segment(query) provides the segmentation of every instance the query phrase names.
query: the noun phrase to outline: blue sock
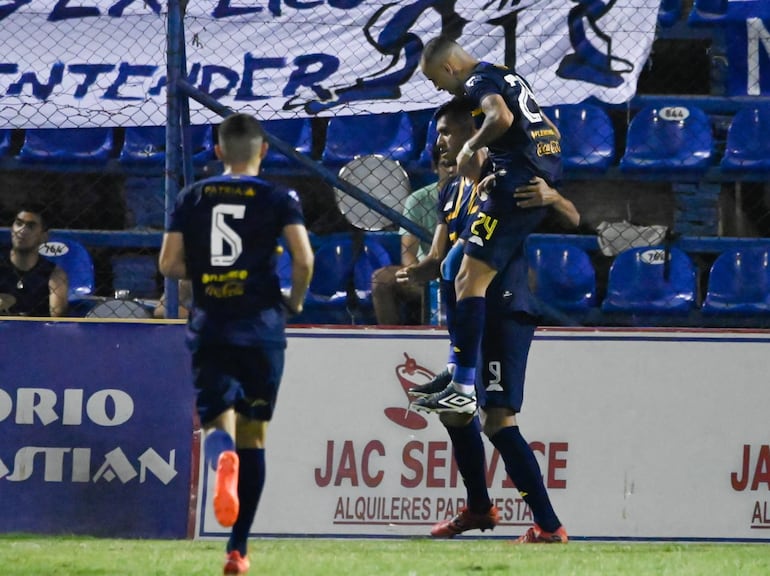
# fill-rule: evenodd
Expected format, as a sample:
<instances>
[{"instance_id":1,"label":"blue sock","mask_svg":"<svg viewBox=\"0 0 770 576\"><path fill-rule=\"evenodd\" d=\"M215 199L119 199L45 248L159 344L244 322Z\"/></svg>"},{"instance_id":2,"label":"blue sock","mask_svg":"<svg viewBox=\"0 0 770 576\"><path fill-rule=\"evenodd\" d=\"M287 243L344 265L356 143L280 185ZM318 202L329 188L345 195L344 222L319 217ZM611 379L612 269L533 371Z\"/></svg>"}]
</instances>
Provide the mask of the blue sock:
<instances>
[{"instance_id":1,"label":"blue sock","mask_svg":"<svg viewBox=\"0 0 770 576\"><path fill-rule=\"evenodd\" d=\"M479 418L475 417L468 425L461 427L446 427L452 442L454 457L467 490L468 506L469 510L476 513L485 513L492 505L487 488L484 445L481 433Z\"/></svg>"},{"instance_id":2,"label":"blue sock","mask_svg":"<svg viewBox=\"0 0 770 576\"><path fill-rule=\"evenodd\" d=\"M445 302L446 318L446 325L450 341L449 351L447 364L457 364L456 356L454 349L456 322L456 313L455 315L456 305L454 283L449 281L441 280L440 286L443 300Z\"/></svg>"},{"instance_id":3,"label":"blue sock","mask_svg":"<svg viewBox=\"0 0 770 576\"><path fill-rule=\"evenodd\" d=\"M240 463L238 484L239 510L238 518L232 528L230 537L227 546L227 551L238 550L242 556L246 556L249 532L255 516L264 484L266 468L265 463L265 449L237 449Z\"/></svg>"},{"instance_id":4,"label":"blue sock","mask_svg":"<svg viewBox=\"0 0 770 576\"><path fill-rule=\"evenodd\" d=\"M451 337L455 324L456 308L456 296L454 288L454 282L452 281L441 280L439 285L442 301L444 305L446 316L446 325Z\"/></svg>"},{"instance_id":5,"label":"blue sock","mask_svg":"<svg viewBox=\"0 0 770 576\"><path fill-rule=\"evenodd\" d=\"M220 429L216 429L206 434L204 441L204 454L205 462L209 465L211 469L216 469L218 460L222 452L227 451L235 450L235 444L233 438L226 432Z\"/></svg>"},{"instance_id":6,"label":"blue sock","mask_svg":"<svg viewBox=\"0 0 770 576\"><path fill-rule=\"evenodd\" d=\"M542 474L536 458L531 448L521 434L518 425L502 429L489 439L498 450L504 462L507 473L532 511L534 520L544 531L553 532L559 528L561 524L553 509L542 479Z\"/></svg>"},{"instance_id":7,"label":"blue sock","mask_svg":"<svg viewBox=\"0 0 770 576\"><path fill-rule=\"evenodd\" d=\"M478 352L483 333L485 314L485 299L481 297L471 297L458 301L456 307L456 324L454 342L457 365L453 380L457 384L475 386L475 377Z\"/></svg>"}]
</instances>

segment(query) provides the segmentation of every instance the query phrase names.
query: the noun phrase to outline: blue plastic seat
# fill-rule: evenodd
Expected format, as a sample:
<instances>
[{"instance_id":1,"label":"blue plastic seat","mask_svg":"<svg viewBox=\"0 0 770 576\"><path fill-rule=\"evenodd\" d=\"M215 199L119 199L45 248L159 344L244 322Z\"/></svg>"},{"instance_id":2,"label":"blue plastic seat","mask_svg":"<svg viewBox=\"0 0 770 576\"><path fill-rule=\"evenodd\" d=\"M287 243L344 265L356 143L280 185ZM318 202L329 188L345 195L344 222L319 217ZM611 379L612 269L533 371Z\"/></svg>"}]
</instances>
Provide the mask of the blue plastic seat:
<instances>
[{"instance_id":1,"label":"blue plastic seat","mask_svg":"<svg viewBox=\"0 0 770 576\"><path fill-rule=\"evenodd\" d=\"M68 282L68 301L73 302L93 294L95 289L95 277L93 260L89 252L82 244L75 240L63 238L50 233L48 241L41 246L39 251L42 256L56 264L67 274Z\"/></svg>"},{"instance_id":2,"label":"blue plastic seat","mask_svg":"<svg viewBox=\"0 0 770 576\"><path fill-rule=\"evenodd\" d=\"M371 277L374 270L392 263L386 250L378 241L365 237L359 256L354 260L354 248L352 238L348 236L342 237L335 236L319 246L315 253L314 273L305 302L305 309L301 321L311 323L331 323L336 324L369 323L374 321L371 299ZM348 296L351 281L353 290L358 301L358 311L352 308Z\"/></svg>"},{"instance_id":3,"label":"blue plastic seat","mask_svg":"<svg viewBox=\"0 0 770 576\"><path fill-rule=\"evenodd\" d=\"M760 248L738 249L726 251L719 255L712 265L709 277L706 297L702 309L705 314L770 314L770 247L765 246Z\"/></svg>"},{"instance_id":4,"label":"blue plastic seat","mask_svg":"<svg viewBox=\"0 0 770 576\"><path fill-rule=\"evenodd\" d=\"M163 229L165 219L165 202L164 179L159 175L148 176L132 175L125 179L123 194L127 210L127 226L133 228L140 228Z\"/></svg>"},{"instance_id":5,"label":"blue plastic seat","mask_svg":"<svg viewBox=\"0 0 770 576\"><path fill-rule=\"evenodd\" d=\"M770 172L770 140L768 136L770 132L770 106L763 106L740 109L735 115L729 127L726 143L725 153L721 162L721 169L729 171Z\"/></svg>"},{"instance_id":6,"label":"blue plastic seat","mask_svg":"<svg viewBox=\"0 0 770 576\"><path fill-rule=\"evenodd\" d=\"M558 128L562 136L561 143L562 162L565 169L569 169L593 171L605 171L613 162L615 155L615 135L611 120L605 110L598 106L590 104L575 104L573 105L562 105L546 108L545 112Z\"/></svg>"},{"instance_id":7,"label":"blue plastic seat","mask_svg":"<svg viewBox=\"0 0 770 576\"><path fill-rule=\"evenodd\" d=\"M581 248L567 244L546 244L539 246L528 245L529 264L535 276L535 285L534 294L546 304L563 311L586 311L596 305L596 273L588 254Z\"/></svg>"},{"instance_id":8,"label":"blue plastic seat","mask_svg":"<svg viewBox=\"0 0 770 576\"><path fill-rule=\"evenodd\" d=\"M682 13L682 0L661 0L658 16L658 23L660 26L665 28L673 26L680 18Z\"/></svg>"},{"instance_id":9,"label":"blue plastic seat","mask_svg":"<svg viewBox=\"0 0 770 576\"><path fill-rule=\"evenodd\" d=\"M610 269L607 287L607 293L601 307L604 312L620 312L638 314L686 314L695 307L696 297L696 277L695 268L689 256L684 252L676 248L670 249L668 265L665 265L665 252L662 248L650 247L640 247L627 250L617 255Z\"/></svg>"},{"instance_id":10,"label":"blue plastic seat","mask_svg":"<svg viewBox=\"0 0 770 576\"><path fill-rule=\"evenodd\" d=\"M322 156L323 164L340 166L359 156L374 154L382 155L405 164L416 156L416 147L413 137L413 128L408 114L404 112L397 113L336 117L331 118L328 125L325 145Z\"/></svg>"},{"instance_id":11,"label":"blue plastic seat","mask_svg":"<svg viewBox=\"0 0 770 576\"><path fill-rule=\"evenodd\" d=\"M160 166L165 163L166 141L166 128L161 126L126 127L123 146L119 158L120 163L128 165L153 166ZM213 142L212 129L210 125L190 126L190 137L194 164L202 164L213 158Z\"/></svg>"},{"instance_id":12,"label":"blue plastic seat","mask_svg":"<svg viewBox=\"0 0 770 576\"><path fill-rule=\"evenodd\" d=\"M435 120L431 120L428 125L426 133L425 143L420 153L418 164L420 167L430 169L432 166L432 153L438 137Z\"/></svg>"},{"instance_id":13,"label":"blue plastic seat","mask_svg":"<svg viewBox=\"0 0 770 576\"><path fill-rule=\"evenodd\" d=\"M4 130L0 130L0 156L5 155L9 151L11 142L11 130L6 130L2 129Z\"/></svg>"},{"instance_id":14,"label":"blue plastic seat","mask_svg":"<svg viewBox=\"0 0 770 576\"><path fill-rule=\"evenodd\" d=\"M713 137L709 118L702 110L694 106L658 107L649 106L640 110L634 117L629 126L625 153L620 162L620 169L627 172L699 173L705 171L711 163L713 152Z\"/></svg>"},{"instance_id":15,"label":"blue plastic seat","mask_svg":"<svg viewBox=\"0 0 770 576\"><path fill-rule=\"evenodd\" d=\"M293 145L294 149L303 154L310 155L312 148L312 126L309 118L300 118L298 119L280 119L263 121L262 125L265 131L281 140ZM295 162L273 147L269 147L267 156L263 160L262 166L266 168L292 166Z\"/></svg>"},{"instance_id":16,"label":"blue plastic seat","mask_svg":"<svg viewBox=\"0 0 770 576\"><path fill-rule=\"evenodd\" d=\"M102 164L107 162L113 146L113 133L111 128L63 128L59 129L30 129L26 130L23 144L19 153L19 158L22 162L35 163L43 163L65 167L72 164Z\"/></svg>"},{"instance_id":17,"label":"blue plastic seat","mask_svg":"<svg viewBox=\"0 0 770 576\"><path fill-rule=\"evenodd\" d=\"M728 0L694 0L688 19L688 24L703 24L718 23L724 20L728 10Z\"/></svg>"}]
</instances>

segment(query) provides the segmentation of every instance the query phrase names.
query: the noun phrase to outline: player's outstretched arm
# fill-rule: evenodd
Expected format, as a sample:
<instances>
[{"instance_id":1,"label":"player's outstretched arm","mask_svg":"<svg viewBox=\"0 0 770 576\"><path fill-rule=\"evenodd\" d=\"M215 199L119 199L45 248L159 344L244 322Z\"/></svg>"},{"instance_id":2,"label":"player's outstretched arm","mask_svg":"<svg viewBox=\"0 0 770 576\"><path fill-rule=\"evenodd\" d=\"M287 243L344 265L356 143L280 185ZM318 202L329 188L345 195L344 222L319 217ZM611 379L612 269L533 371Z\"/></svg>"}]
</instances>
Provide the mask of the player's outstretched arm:
<instances>
[{"instance_id":1,"label":"player's outstretched arm","mask_svg":"<svg viewBox=\"0 0 770 576\"><path fill-rule=\"evenodd\" d=\"M525 185L517 187L514 194L519 207L526 208L548 206L553 208L561 225L567 228L577 228L580 223L580 215L577 209L573 203L559 193L557 189L550 187L541 177L534 177L530 182Z\"/></svg>"},{"instance_id":2,"label":"player's outstretched arm","mask_svg":"<svg viewBox=\"0 0 770 576\"><path fill-rule=\"evenodd\" d=\"M292 285L289 295L286 299L286 304L291 312L296 314L302 311L306 294L313 274L314 256L306 228L301 224L291 224L284 227L283 234L292 258Z\"/></svg>"},{"instance_id":3,"label":"player's outstretched arm","mask_svg":"<svg viewBox=\"0 0 770 576\"><path fill-rule=\"evenodd\" d=\"M449 240L447 227L445 223L441 223L436 226L431 247L428 253L423 259L416 263L401 269L396 272L396 280L400 283L426 283L438 277L440 272L440 264L446 254Z\"/></svg>"}]
</instances>

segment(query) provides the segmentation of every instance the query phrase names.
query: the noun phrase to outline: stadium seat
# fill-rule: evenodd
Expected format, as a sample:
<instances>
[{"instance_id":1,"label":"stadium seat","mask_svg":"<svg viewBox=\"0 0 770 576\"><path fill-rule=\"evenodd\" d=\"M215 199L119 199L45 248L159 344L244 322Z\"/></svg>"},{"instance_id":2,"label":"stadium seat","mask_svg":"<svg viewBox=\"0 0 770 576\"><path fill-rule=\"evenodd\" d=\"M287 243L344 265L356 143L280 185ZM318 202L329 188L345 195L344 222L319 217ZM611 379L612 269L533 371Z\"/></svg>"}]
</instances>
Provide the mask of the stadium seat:
<instances>
[{"instance_id":1,"label":"stadium seat","mask_svg":"<svg viewBox=\"0 0 770 576\"><path fill-rule=\"evenodd\" d=\"M692 25L716 23L723 21L727 13L728 7L728 0L695 0L692 5L692 8L688 18L688 24Z\"/></svg>"},{"instance_id":2,"label":"stadium seat","mask_svg":"<svg viewBox=\"0 0 770 576\"><path fill-rule=\"evenodd\" d=\"M313 278L305 302L305 311L302 316L301 322L316 323L349 324L354 323L370 323L374 320L371 299L371 276L374 270L392 263L386 250L378 241L365 237L359 256L354 260L354 246L352 238L347 235L342 237L336 236L322 242L315 252L315 261ZM349 302L350 288L357 298L356 302Z\"/></svg>"},{"instance_id":3,"label":"stadium seat","mask_svg":"<svg viewBox=\"0 0 770 576\"><path fill-rule=\"evenodd\" d=\"M436 130L436 124L433 118L434 109L428 109L410 113L414 128L413 132L415 144L419 153L416 162L418 168L427 169L431 169L431 152L436 140L437 135Z\"/></svg>"},{"instance_id":4,"label":"stadium seat","mask_svg":"<svg viewBox=\"0 0 770 576\"><path fill-rule=\"evenodd\" d=\"M4 155L9 151L11 142L11 130L0 130L0 156Z\"/></svg>"},{"instance_id":5,"label":"stadium seat","mask_svg":"<svg viewBox=\"0 0 770 576\"><path fill-rule=\"evenodd\" d=\"M713 149L713 137L709 118L702 110L694 106L659 107L649 106L640 110L634 117L629 125L626 151L620 162L621 171L629 172L701 173L707 169L712 159Z\"/></svg>"},{"instance_id":6,"label":"stadium seat","mask_svg":"<svg viewBox=\"0 0 770 576\"><path fill-rule=\"evenodd\" d=\"M588 254L581 248L567 244L547 244L539 246L528 245L529 264L534 274L535 282L534 293L541 301L562 311L586 311L596 305L596 274Z\"/></svg>"},{"instance_id":7,"label":"stadium seat","mask_svg":"<svg viewBox=\"0 0 770 576\"><path fill-rule=\"evenodd\" d=\"M156 298L160 295L157 279L157 256L138 254L116 256L111 259L113 278L113 287L116 292L127 291L130 298Z\"/></svg>"},{"instance_id":8,"label":"stadium seat","mask_svg":"<svg viewBox=\"0 0 770 576\"><path fill-rule=\"evenodd\" d=\"M770 140L768 136L770 132L770 106L763 106L740 109L735 115L728 130L725 153L721 162L721 169L728 171L770 172Z\"/></svg>"},{"instance_id":9,"label":"stadium seat","mask_svg":"<svg viewBox=\"0 0 770 576\"><path fill-rule=\"evenodd\" d=\"M411 121L407 113L378 114L338 117L332 117L328 125L325 145L322 156L322 163L336 167L341 166L358 156L373 154L379 154L400 162L404 165L415 156L416 148L413 138L413 129Z\"/></svg>"},{"instance_id":10,"label":"stadium seat","mask_svg":"<svg viewBox=\"0 0 770 576\"><path fill-rule=\"evenodd\" d=\"M23 144L19 153L20 161L28 163L45 163L65 167L72 164L102 164L107 162L113 145L113 133L111 128L62 128L60 129L30 129L26 130Z\"/></svg>"},{"instance_id":11,"label":"stadium seat","mask_svg":"<svg viewBox=\"0 0 770 576\"><path fill-rule=\"evenodd\" d=\"M615 138L614 130L610 119L606 112L601 107L590 104L577 104L573 105L562 105L545 108L545 112L558 128L561 134L561 149L563 166L567 170L605 171L613 161L615 154L614 150Z\"/></svg>"},{"instance_id":12,"label":"stadium seat","mask_svg":"<svg viewBox=\"0 0 770 576\"><path fill-rule=\"evenodd\" d=\"M658 23L660 26L665 28L673 26L680 18L682 13L682 0L661 0L658 16Z\"/></svg>"},{"instance_id":13,"label":"stadium seat","mask_svg":"<svg viewBox=\"0 0 770 576\"><path fill-rule=\"evenodd\" d=\"M309 155L312 150L312 126L309 118L302 118L298 119L280 119L263 121L262 125L266 132L294 146L295 150L303 154ZM271 146L262 164L266 169L292 166L295 162Z\"/></svg>"},{"instance_id":14,"label":"stadium seat","mask_svg":"<svg viewBox=\"0 0 770 576\"><path fill-rule=\"evenodd\" d=\"M131 228L147 228L160 229L164 228L165 210L165 203L164 179L159 175L148 177L137 175L131 175L125 179L123 194L127 210L127 225Z\"/></svg>"},{"instance_id":15,"label":"stadium seat","mask_svg":"<svg viewBox=\"0 0 770 576\"><path fill-rule=\"evenodd\" d=\"M126 127L124 141L119 160L122 164L136 166L162 166L165 162L166 140L166 130L164 126ZM210 125L200 125L190 127L190 134L194 164L201 164L210 160L213 156L213 142L212 129Z\"/></svg>"},{"instance_id":16,"label":"stadium seat","mask_svg":"<svg viewBox=\"0 0 770 576\"><path fill-rule=\"evenodd\" d=\"M770 314L770 247L754 248L729 250L719 255L711 267L706 296L702 309L705 314Z\"/></svg>"},{"instance_id":17,"label":"stadium seat","mask_svg":"<svg viewBox=\"0 0 770 576\"><path fill-rule=\"evenodd\" d=\"M665 249L653 247L640 247L627 250L617 255L610 269L606 295L601 307L604 312L620 312L636 314L686 314L695 307L696 276L694 265L686 253L676 248L671 248L669 255L668 265L665 265Z\"/></svg>"},{"instance_id":18,"label":"stadium seat","mask_svg":"<svg viewBox=\"0 0 770 576\"><path fill-rule=\"evenodd\" d=\"M84 246L77 241L50 234L47 242L42 245L39 250L40 254L64 270L68 279L68 301L73 302L93 294L95 287L95 280L94 265L90 254Z\"/></svg>"}]
</instances>

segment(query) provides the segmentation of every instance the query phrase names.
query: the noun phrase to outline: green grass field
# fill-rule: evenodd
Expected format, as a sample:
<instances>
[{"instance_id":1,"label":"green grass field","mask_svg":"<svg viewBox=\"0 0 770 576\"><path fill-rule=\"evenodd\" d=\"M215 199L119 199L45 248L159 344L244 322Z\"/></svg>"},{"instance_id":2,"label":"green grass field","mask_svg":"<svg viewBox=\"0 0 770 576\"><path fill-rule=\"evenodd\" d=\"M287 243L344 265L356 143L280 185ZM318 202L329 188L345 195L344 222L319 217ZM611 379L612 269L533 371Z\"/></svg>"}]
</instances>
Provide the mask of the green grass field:
<instances>
[{"instance_id":1,"label":"green grass field","mask_svg":"<svg viewBox=\"0 0 770 576\"><path fill-rule=\"evenodd\" d=\"M565 546L515 546L504 540L457 539L452 541L438 541L426 539L381 540L255 539L250 542L251 575L360 576L399 575L404 576L506 574L527 575L748 575L767 576L770 572L770 544L593 543L573 542ZM0 575L5 576L129 576L205 576L221 574L223 542L134 540L114 540L79 537L45 537L25 535L0 535Z\"/></svg>"}]
</instances>

